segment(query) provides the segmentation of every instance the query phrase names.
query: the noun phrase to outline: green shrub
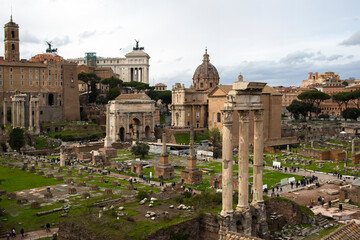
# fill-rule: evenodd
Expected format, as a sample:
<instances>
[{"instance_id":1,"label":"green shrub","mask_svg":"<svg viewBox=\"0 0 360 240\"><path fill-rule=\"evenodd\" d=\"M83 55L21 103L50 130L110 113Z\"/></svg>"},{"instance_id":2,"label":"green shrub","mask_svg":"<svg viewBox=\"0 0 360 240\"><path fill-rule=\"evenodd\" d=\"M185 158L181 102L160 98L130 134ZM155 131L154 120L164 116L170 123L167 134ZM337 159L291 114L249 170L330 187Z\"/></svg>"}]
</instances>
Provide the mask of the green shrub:
<instances>
[{"instance_id":1,"label":"green shrub","mask_svg":"<svg viewBox=\"0 0 360 240\"><path fill-rule=\"evenodd\" d=\"M137 195L136 197L137 201L138 199L139 201L144 199L145 198L149 198L149 196L147 192L143 190L140 190Z\"/></svg>"}]
</instances>

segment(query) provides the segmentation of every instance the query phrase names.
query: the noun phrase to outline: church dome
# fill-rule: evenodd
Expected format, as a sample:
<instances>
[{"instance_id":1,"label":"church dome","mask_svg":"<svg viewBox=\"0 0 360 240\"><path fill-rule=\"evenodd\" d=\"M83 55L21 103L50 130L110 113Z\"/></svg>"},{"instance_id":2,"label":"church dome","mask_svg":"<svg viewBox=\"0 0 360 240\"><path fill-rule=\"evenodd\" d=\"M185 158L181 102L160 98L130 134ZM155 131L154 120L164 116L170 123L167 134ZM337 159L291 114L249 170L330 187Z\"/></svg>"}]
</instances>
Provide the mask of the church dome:
<instances>
[{"instance_id":1,"label":"church dome","mask_svg":"<svg viewBox=\"0 0 360 240\"><path fill-rule=\"evenodd\" d=\"M193 76L193 85L196 90L206 90L210 88L215 87L219 84L219 75L217 70L215 66L214 66L210 63L209 56L207 53L207 48L204 55L203 56L203 63L197 67Z\"/></svg>"}]
</instances>

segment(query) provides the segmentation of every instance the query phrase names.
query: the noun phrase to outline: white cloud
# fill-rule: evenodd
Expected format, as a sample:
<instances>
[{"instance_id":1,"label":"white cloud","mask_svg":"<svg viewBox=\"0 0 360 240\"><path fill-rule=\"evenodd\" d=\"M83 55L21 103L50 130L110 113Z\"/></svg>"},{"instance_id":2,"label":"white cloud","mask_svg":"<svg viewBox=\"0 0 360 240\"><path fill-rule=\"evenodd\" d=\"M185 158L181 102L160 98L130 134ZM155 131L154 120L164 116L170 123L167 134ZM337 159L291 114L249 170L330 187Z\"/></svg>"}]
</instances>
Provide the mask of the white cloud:
<instances>
[{"instance_id":1,"label":"white cloud","mask_svg":"<svg viewBox=\"0 0 360 240\"><path fill-rule=\"evenodd\" d=\"M359 30L356 32L347 39L340 43L340 45L350 46L355 45L360 45L360 30Z\"/></svg>"}]
</instances>

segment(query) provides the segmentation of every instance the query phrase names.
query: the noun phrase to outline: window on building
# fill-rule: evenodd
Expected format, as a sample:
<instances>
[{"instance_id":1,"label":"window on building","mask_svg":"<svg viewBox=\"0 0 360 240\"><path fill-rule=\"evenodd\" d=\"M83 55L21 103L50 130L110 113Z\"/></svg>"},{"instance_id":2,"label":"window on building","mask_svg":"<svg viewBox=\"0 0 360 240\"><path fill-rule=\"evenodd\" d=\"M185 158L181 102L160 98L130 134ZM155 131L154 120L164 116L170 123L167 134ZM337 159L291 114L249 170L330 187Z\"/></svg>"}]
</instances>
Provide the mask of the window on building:
<instances>
[{"instance_id":1,"label":"window on building","mask_svg":"<svg viewBox=\"0 0 360 240\"><path fill-rule=\"evenodd\" d=\"M4 84L3 83L2 79L1 81L0 79L0 85Z\"/></svg>"},{"instance_id":2,"label":"window on building","mask_svg":"<svg viewBox=\"0 0 360 240\"><path fill-rule=\"evenodd\" d=\"M57 79L57 75L56 74L54 78L55 78L56 81Z\"/></svg>"},{"instance_id":3,"label":"window on building","mask_svg":"<svg viewBox=\"0 0 360 240\"><path fill-rule=\"evenodd\" d=\"M15 44L12 44L11 47L12 51L15 51Z\"/></svg>"},{"instance_id":4,"label":"window on building","mask_svg":"<svg viewBox=\"0 0 360 240\"><path fill-rule=\"evenodd\" d=\"M15 38L15 31L11 31L11 38Z\"/></svg>"},{"instance_id":5,"label":"window on building","mask_svg":"<svg viewBox=\"0 0 360 240\"><path fill-rule=\"evenodd\" d=\"M51 80L51 75L49 75L48 79Z\"/></svg>"},{"instance_id":6,"label":"window on building","mask_svg":"<svg viewBox=\"0 0 360 240\"><path fill-rule=\"evenodd\" d=\"M31 75L28 77L31 79L34 77Z\"/></svg>"},{"instance_id":7,"label":"window on building","mask_svg":"<svg viewBox=\"0 0 360 240\"><path fill-rule=\"evenodd\" d=\"M39 84L38 80L36 83L36 86L40 85Z\"/></svg>"},{"instance_id":8,"label":"window on building","mask_svg":"<svg viewBox=\"0 0 360 240\"><path fill-rule=\"evenodd\" d=\"M51 70L49 70L49 75L51 75Z\"/></svg>"},{"instance_id":9,"label":"window on building","mask_svg":"<svg viewBox=\"0 0 360 240\"><path fill-rule=\"evenodd\" d=\"M10 77L11 80L13 77L13 75L11 73L9 77Z\"/></svg>"},{"instance_id":10,"label":"window on building","mask_svg":"<svg viewBox=\"0 0 360 240\"><path fill-rule=\"evenodd\" d=\"M21 68L21 72L24 72L24 68Z\"/></svg>"},{"instance_id":11,"label":"window on building","mask_svg":"<svg viewBox=\"0 0 360 240\"><path fill-rule=\"evenodd\" d=\"M0 71L2 71L2 67L0 67Z\"/></svg>"},{"instance_id":12,"label":"window on building","mask_svg":"<svg viewBox=\"0 0 360 240\"><path fill-rule=\"evenodd\" d=\"M13 68L11 66L9 69L10 72L13 72Z\"/></svg>"},{"instance_id":13,"label":"window on building","mask_svg":"<svg viewBox=\"0 0 360 240\"><path fill-rule=\"evenodd\" d=\"M200 116L200 112L196 112L196 117L199 118Z\"/></svg>"},{"instance_id":14,"label":"window on building","mask_svg":"<svg viewBox=\"0 0 360 240\"><path fill-rule=\"evenodd\" d=\"M21 81L21 85L24 86L24 81Z\"/></svg>"},{"instance_id":15,"label":"window on building","mask_svg":"<svg viewBox=\"0 0 360 240\"><path fill-rule=\"evenodd\" d=\"M39 76L37 75L34 77L37 79L39 79Z\"/></svg>"},{"instance_id":16,"label":"window on building","mask_svg":"<svg viewBox=\"0 0 360 240\"><path fill-rule=\"evenodd\" d=\"M217 122L221 122L221 113L217 113Z\"/></svg>"},{"instance_id":17,"label":"window on building","mask_svg":"<svg viewBox=\"0 0 360 240\"><path fill-rule=\"evenodd\" d=\"M13 85L13 81L11 79L10 83L11 87Z\"/></svg>"},{"instance_id":18,"label":"window on building","mask_svg":"<svg viewBox=\"0 0 360 240\"><path fill-rule=\"evenodd\" d=\"M29 83L30 87L31 86L33 85L31 80Z\"/></svg>"},{"instance_id":19,"label":"window on building","mask_svg":"<svg viewBox=\"0 0 360 240\"><path fill-rule=\"evenodd\" d=\"M42 85L45 86L45 82L43 80Z\"/></svg>"},{"instance_id":20,"label":"window on building","mask_svg":"<svg viewBox=\"0 0 360 240\"><path fill-rule=\"evenodd\" d=\"M42 73L46 72L44 71L46 70L42 69Z\"/></svg>"},{"instance_id":21,"label":"window on building","mask_svg":"<svg viewBox=\"0 0 360 240\"><path fill-rule=\"evenodd\" d=\"M0 74L0 80L2 78L2 74Z\"/></svg>"},{"instance_id":22,"label":"window on building","mask_svg":"<svg viewBox=\"0 0 360 240\"><path fill-rule=\"evenodd\" d=\"M58 82L55 82L55 86L59 85L58 84Z\"/></svg>"},{"instance_id":23,"label":"window on building","mask_svg":"<svg viewBox=\"0 0 360 240\"><path fill-rule=\"evenodd\" d=\"M32 68L31 69L30 67L29 72L32 72Z\"/></svg>"}]
</instances>

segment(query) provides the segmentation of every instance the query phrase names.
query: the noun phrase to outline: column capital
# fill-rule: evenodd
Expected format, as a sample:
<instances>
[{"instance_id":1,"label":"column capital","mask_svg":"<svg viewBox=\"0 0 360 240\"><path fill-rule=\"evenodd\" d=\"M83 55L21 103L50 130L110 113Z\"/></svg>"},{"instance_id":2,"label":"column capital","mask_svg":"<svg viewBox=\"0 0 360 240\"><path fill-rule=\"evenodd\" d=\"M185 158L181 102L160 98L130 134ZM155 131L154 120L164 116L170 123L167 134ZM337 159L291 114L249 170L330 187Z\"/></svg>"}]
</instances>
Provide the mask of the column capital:
<instances>
[{"instance_id":1,"label":"column capital","mask_svg":"<svg viewBox=\"0 0 360 240\"><path fill-rule=\"evenodd\" d=\"M237 111L239 115L239 121L242 122L249 122L249 117L250 111L248 110L237 110Z\"/></svg>"},{"instance_id":2,"label":"column capital","mask_svg":"<svg viewBox=\"0 0 360 240\"><path fill-rule=\"evenodd\" d=\"M232 124L233 120L233 110L221 110L222 118L223 125L224 124Z\"/></svg>"},{"instance_id":3,"label":"column capital","mask_svg":"<svg viewBox=\"0 0 360 240\"><path fill-rule=\"evenodd\" d=\"M261 109L259 110L255 110L254 113L254 121L263 121L264 111L265 110Z\"/></svg>"}]
</instances>

